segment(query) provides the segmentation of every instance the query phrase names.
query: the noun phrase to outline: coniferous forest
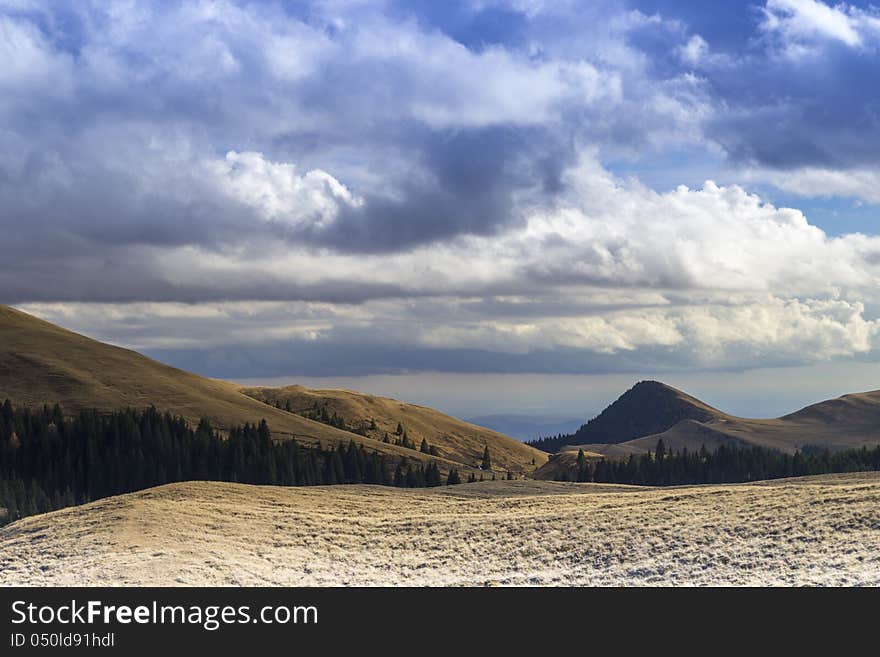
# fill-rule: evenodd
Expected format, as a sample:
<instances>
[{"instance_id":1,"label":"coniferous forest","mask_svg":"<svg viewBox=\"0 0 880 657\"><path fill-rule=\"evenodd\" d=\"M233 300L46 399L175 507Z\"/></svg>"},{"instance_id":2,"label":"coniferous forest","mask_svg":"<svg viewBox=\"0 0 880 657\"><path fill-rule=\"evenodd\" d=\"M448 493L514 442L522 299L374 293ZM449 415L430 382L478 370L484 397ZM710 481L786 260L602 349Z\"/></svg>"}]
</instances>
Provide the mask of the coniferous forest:
<instances>
[{"instance_id":1,"label":"coniferous forest","mask_svg":"<svg viewBox=\"0 0 880 657\"><path fill-rule=\"evenodd\" d=\"M151 408L141 411L131 409L112 413L84 412L69 418L58 406L36 410L13 407L8 400L0 407L0 510L0 523L104 497L178 481L208 480L285 486L360 483L410 487L423 487L462 483L459 473L453 469L444 479L435 461L425 465L405 459L394 463L352 441L336 447L304 447L294 439L275 442L265 421L233 428L224 436L203 419L194 429L183 419ZM814 450L792 454L756 447L721 447L711 453L704 448L692 452L667 450L661 440L654 451L624 459L589 459L579 452L575 474L560 474L562 480L660 486L711 483L732 483L839 472L880 470L880 447L831 452Z\"/></svg>"},{"instance_id":2,"label":"coniferous forest","mask_svg":"<svg viewBox=\"0 0 880 657\"><path fill-rule=\"evenodd\" d=\"M275 442L265 421L234 428L224 437L203 419L194 430L182 419L150 408L142 411L128 410L111 413L85 412L68 418L58 406L37 411L13 407L8 400L0 408L0 510L0 524L29 515L166 483L190 480L209 480L272 485L307 485L363 483L413 487L437 486L445 483L436 463L426 465L404 459L394 464L376 452L369 452L354 442L333 448L304 447L294 439Z\"/></svg>"},{"instance_id":3,"label":"coniferous forest","mask_svg":"<svg viewBox=\"0 0 880 657\"><path fill-rule=\"evenodd\" d=\"M658 486L700 484L740 483L753 481L823 474L880 470L880 447L842 450L834 452L823 450L798 451L794 454L788 454L775 450L758 447L721 446L711 453L704 447L695 451L674 451L666 449L661 438L654 451L639 455L632 455L627 459L587 459L581 449L578 454L576 475L570 478L576 481ZM563 473L557 480L569 480Z\"/></svg>"},{"instance_id":4,"label":"coniferous forest","mask_svg":"<svg viewBox=\"0 0 880 657\"><path fill-rule=\"evenodd\" d=\"M341 415L335 411L330 411L326 403L320 406L316 400L312 406L305 410L295 410L288 399L283 403L279 400L270 401L264 399L263 402L280 410L294 413L311 420L365 437L370 436L368 430L375 432L379 429L374 418L369 422L356 422L350 423ZM436 446L432 445L424 437L419 445L410 439L402 424L398 422L395 437L390 437L388 433L384 431L383 442L422 452L434 456L440 456L439 451Z\"/></svg>"}]
</instances>

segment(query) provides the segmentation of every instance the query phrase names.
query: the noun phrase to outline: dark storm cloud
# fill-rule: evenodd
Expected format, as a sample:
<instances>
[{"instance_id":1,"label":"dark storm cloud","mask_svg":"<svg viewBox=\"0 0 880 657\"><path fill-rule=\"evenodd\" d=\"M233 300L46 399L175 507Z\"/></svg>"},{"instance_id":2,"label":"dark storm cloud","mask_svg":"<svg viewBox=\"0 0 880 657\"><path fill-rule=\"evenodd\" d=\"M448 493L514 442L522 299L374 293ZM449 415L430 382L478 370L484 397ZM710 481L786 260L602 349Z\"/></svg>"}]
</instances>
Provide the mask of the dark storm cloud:
<instances>
[{"instance_id":1,"label":"dark storm cloud","mask_svg":"<svg viewBox=\"0 0 880 657\"><path fill-rule=\"evenodd\" d=\"M395 198L367 193L363 207L345 207L336 221L326 230L316 232L313 237L319 244L347 251L394 251L463 234L484 235L491 234L523 220L520 209L514 204L514 193L529 190L547 202L560 187L560 170L573 162L575 155L571 146L560 143L559 137L547 129L498 127L464 130L448 135L430 135L420 141L420 162L429 175L427 180L403 180L395 190Z\"/></svg>"},{"instance_id":2,"label":"dark storm cloud","mask_svg":"<svg viewBox=\"0 0 880 657\"><path fill-rule=\"evenodd\" d=\"M873 238L852 235L831 240L796 212L774 208L725 181L693 190L655 191L607 171L664 169L673 189L691 162L755 164L758 175L810 166L840 171L862 168L864 189L878 166L877 39L862 7L821 5L834 19L821 24L798 18L792 0L714 4L653 1L296 3L214 2L0 2L0 302L35 305L43 316L211 375L236 377L414 371L585 372L782 363L870 351L878 331L865 285L875 281Z\"/></svg>"},{"instance_id":3,"label":"dark storm cloud","mask_svg":"<svg viewBox=\"0 0 880 657\"><path fill-rule=\"evenodd\" d=\"M366 342L362 339L355 342L316 343L311 341L286 341L271 345L249 346L228 346L205 349L145 349L149 356L210 377L231 378L282 377L294 372L300 376L322 376L384 374L400 374L413 372L501 373L506 374L539 373L574 374L594 374L670 367L668 355L651 357L649 350L640 351L637 355L604 355L586 350L568 349L538 350L525 354L500 353L489 350L425 348Z\"/></svg>"},{"instance_id":4,"label":"dark storm cloud","mask_svg":"<svg viewBox=\"0 0 880 657\"><path fill-rule=\"evenodd\" d=\"M45 2L3 8L0 86L0 225L8 237L0 243L0 295L7 300L78 299L85 300L239 298L254 288L217 278L214 290L208 283L169 281L151 263L159 249L193 248L193 259L211 253L257 262L282 244L350 253L389 253L468 235L492 235L521 224L524 210L537 204L548 208L563 190L562 175L587 143L636 150L678 120L652 111L651 84L633 73L614 72L615 63L570 50L575 33L549 40L547 31L565 25L566 15L531 16L510 6L476 8L466 3L439 9L389 5L384 12L350 7L347 23L320 5L293 10L272 5L139 3L114 7L92 1L72 5ZM229 151L260 152L268 166L295 166L299 176L316 169L328 173L358 196L358 204L341 204L333 222L289 221L283 211L267 220L249 200L265 198L258 189L245 199L230 197L229 184L213 167ZM308 298L297 286L268 279L255 298ZM529 55L524 37L531 24L547 53ZM586 9L577 17L581 28L590 22Z\"/></svg>"},{"instance_id":5,"label":"dark storm cloud","mask_svg":"<svg viewBox=\"0 0 880 657\"><path fill-rule=\"evenodd\" d=\"M407 117L408 104L421 100L410 88L419 63L409 61L347 62L345 43L326 44L327 32L304 23L289 27L307 45L342 48L303 78L290 82L267 64L253 34L240 34L220 21L198 23L193 37L218 40L238 68L228 76L196 76L200 68L213 66L205 54L162 39L180 38L159 5L154 8L155 31L147 41L108 42L94 30L112 30L114 19L100 10L76 10L51 4L42 13L15 13L5 27L15 39L28 38L34 55L21 66L40 69L34 74L25 69L10 83L26 92L0 102L6 129L2 136L7 156L0 163L0 193L3 227L31 243L58 242L57 249L71 256L88 256L131 245L168 246L195 245L209 250L244 241L279 238L349 251L397 250L464 233L485 234L519 218L513 207L514 192L543 183L545 192L558 184L558 171L571 157L571 148L561 148L558 136L548 129L505 126L432 128ZM365 202L357 208L343 208L338 221L319 229L289 228L253 220L246 209L219 195L197 172L201 162L237 148L258 150L277 161L351 174L344 182L355 186ZM25 253L8 242L0 254L7 269L17 269ZM117 79L98 71L95 50L112 61ZM364 179L366 172L383 177L383 189L374 189ZM147 28L137 28L129 38L147 38ZM173 54L195 60L167 63Z\"/></svg>"},{"instance_id":6,"label":"dark storm cloud","mask_svg":"<svg viewBox=\"0 0 880 657\"><path fill-rule=\"evenodd\" d=\"M668 349L648 347L629 352L605 354L586 349L568 348L538 349L525 353L504 353L487 349L433 348L377 342L365 334L354 340L337 340L325 342L289 340L273 344L224 346L201 349L145 349L147 355L208 377L239 379L284 377L293 374L305 377L356 376L382 374L405 374L414 372L520 374L601 374L650 371L663 372L712 370L736 372L755 367L783 367L802 364L801 359L791 355L765 359L757 366L752 356L738 365L705 364L684 350L671 356ZM743 356L751 356L744 349Z\"/></svg>"}]
</instances>

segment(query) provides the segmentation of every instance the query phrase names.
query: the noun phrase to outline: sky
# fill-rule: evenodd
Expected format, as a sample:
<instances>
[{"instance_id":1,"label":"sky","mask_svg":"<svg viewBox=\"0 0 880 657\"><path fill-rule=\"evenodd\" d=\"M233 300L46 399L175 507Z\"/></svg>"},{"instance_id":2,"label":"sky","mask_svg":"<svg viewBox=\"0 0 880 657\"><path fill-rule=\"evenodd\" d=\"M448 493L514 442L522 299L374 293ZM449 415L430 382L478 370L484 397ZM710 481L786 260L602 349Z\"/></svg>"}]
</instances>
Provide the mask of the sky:
<instances>
[{"instance_id":1,"label":"sky","mask_svg":"<svg viewBox=\"0 0 880 657\"><path fill-rule=\"evenodd\" d=\"M673 382L733 413L771 415L850 390L880 388L880 70L880 8L869 3L790 0L710 3L655 0L558 0L217 2L0 0L0 302L204 375L243 381L326 383L383 392L466 415L513 412L584 414L597 410L641 377Z\"/></svg>"}]
</instances>

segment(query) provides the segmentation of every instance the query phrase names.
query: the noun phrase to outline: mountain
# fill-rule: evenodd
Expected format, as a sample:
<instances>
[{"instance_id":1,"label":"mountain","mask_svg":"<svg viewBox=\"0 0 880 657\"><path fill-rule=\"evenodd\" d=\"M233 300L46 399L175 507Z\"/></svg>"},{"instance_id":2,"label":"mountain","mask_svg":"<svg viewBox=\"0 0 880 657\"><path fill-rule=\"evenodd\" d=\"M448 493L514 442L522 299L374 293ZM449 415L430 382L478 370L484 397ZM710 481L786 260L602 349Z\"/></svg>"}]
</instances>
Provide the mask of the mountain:
<instances>
[{"instance_id":1,"label":"mountain","mask_svg":"<svg viewBox=\"0 0 880 657\"><path fill-rule=\"evenodd\" d=\"M675 388L656 381L640 381L594 418L589 421L572 434L543 440L539 443L542 449L555 451L566 445L622 443L632 439L665 431L682 420L709 421L724 414Z\"/></svg>"},{"instance_id":2,"label":"mountain","mask_svg":"<svg viewBox=\"0 0 880 657\"><path fill-rule=\"evenodd\" d=\"M37 406L59 403L66 412L95 408L101 410L154 407L182 416L193 423L205 416L220 430L265 418L276 437L294 437L305 445L321 442L325 446L354 440L370 449L399 458L403 456L424 460L430 458L417 451L385 443L368 436L362 436L302 417L296 413L280 410L244 393L239 385L202 377L158 362L133 351L102 343L70 331L7 306L0 305L0 401L6 398L19 405ZM498 433L460 423L452 431L441 430L432 435L442 456L434 457L444 469L458 465L473 466L476 451L488 446L493 457L493 465L500 473L509 469L518 473L531 471L547 459L542 453ZM453 427L452 419L435 412L437 418L446 418L442 427ZM420 438L417 428L411 438ZM346 393L355 399L358 393Z\"/></svg>"},{"instance_id":3,"label":"mountain","mask_svg":"<svg viewBox=\"0 0 880 657\"><path fill-rule=\"evenodd\" d=\"M704 445L710 450L721 445L758 446L792 453L798 450L849 448L880 445L880 391L851 394L835 399L817 403L785 416L772 419L755 419L732 416L710 406L683 392L659 382L640 382L574 434L560 438L551 446L563 451L582 449L611 457L617 457L653 450L660 439L671 449L698 449Z\"/></svg>"},{"instance_id":4,"label":"mountain","mask_svg":"<svg viewBox=\"0 0 880 657\"><path fill-rule=\"evenodd\" d=\"M419 448L423 439L443 457L473 466L480 465L484 449L488 444L493 465L505 468L532 470L546 460L546 454L498 432L463 421L427 407L348 390L330 389L311 389L295 385L281 388L241 388L244 394L269 404L289 408L295 412L305 413L325 410L329 416L336 414L347 426L381 442L387 434L390 440L401 439L396 433L399 424L410 440Z\"/></svg>"}]
</instances>

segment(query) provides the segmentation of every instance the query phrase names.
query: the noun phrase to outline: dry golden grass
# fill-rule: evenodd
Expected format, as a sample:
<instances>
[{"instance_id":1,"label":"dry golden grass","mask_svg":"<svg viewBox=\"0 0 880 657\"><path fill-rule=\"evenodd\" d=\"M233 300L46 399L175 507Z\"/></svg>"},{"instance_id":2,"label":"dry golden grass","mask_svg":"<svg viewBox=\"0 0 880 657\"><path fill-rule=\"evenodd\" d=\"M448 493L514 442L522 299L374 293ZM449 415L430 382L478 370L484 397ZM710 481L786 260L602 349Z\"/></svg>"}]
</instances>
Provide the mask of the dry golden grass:
<instances>
[{"instance_id":1,"label":"dry golden grass","mask_svg":"<svg viewBox=\"0 0 880 657\"><path fill-rule=\"evenodd\" d=\"M309 410L316 404L342 416L348 424L362 427L370 437L381 440L386 432L393 440L398 423L402 424L410 440L419 446L423 438L438 449L440 456L479 467L485 446L489 446L494 468L528 474L547 461L547 454L497 432L465 422L430 408L348 390L330 389L309 389L298 385L280 388L242 388L245 394L272 404L281 403L285 409L288 401L293 411ZM371 420L375 422L377 429L370 429Z\"/></svg>"},{"instance_id":2,"label":"dry golden grass","mask_svg":"<svg viewBox=\"0 0 880 657\"><path fill-rule=\"evenodd\" d=\"M355 440L368 448L397 458L405 456L419 460L428 460L416 451L387 444L330 427L275 408L244 394L238 385L202 377L155 361L133 351L101 343L0 304L0 402L7 397L17 404L33 406L58 403L69 413L83 409L111 410L129 407L144 408L152 405L195 422L205 416L221 429L265 418L276 437L294 436L303 444L312 444L321 441L324 446ZM423 409L417 413L406 411L417 431L426 434L432 417L441 429L432 434L442 453L438 461L442 471L474 463L474 451L489 444L499 476L508 468L521 472L533 470L532 459L539 465L547 458L542 453L501 434L477 428L429 409ZM415 421L417 416L425 418L424 422Z\"/></svg>"},{"instance_id":3,"label":"dry golden grass","mask_svg":"<svg viewBox=\"0 0 880 657\"><path fill-rule=\"evenodd\" d=\"M880 584L880 473L824 476L753 484L652 489L621 486L528 481L492 482L426 490L356 486L281 488L215 483L189 483L169 485L20 521L0 530L0 585L561 585L825 585Z\"/></svg>"},{"instance_id":4,"label":"dry golden grass","mask_svg":"<svg viewBox=\"0 0 880 657\"><path fill-rule=\"evenodd\" d=\"M0 306L0 399L8 398L17 404L36 406L58 403L71 412L86 409L144 408L152 405L195 421L205 416L222 428L266 418L274 430L327 440L347 440L349 435L293 415L277 411L242 394L235 385L201 377L160 363L135 352L98 342L5 306Z\"/></svg>"}]
</instances>

